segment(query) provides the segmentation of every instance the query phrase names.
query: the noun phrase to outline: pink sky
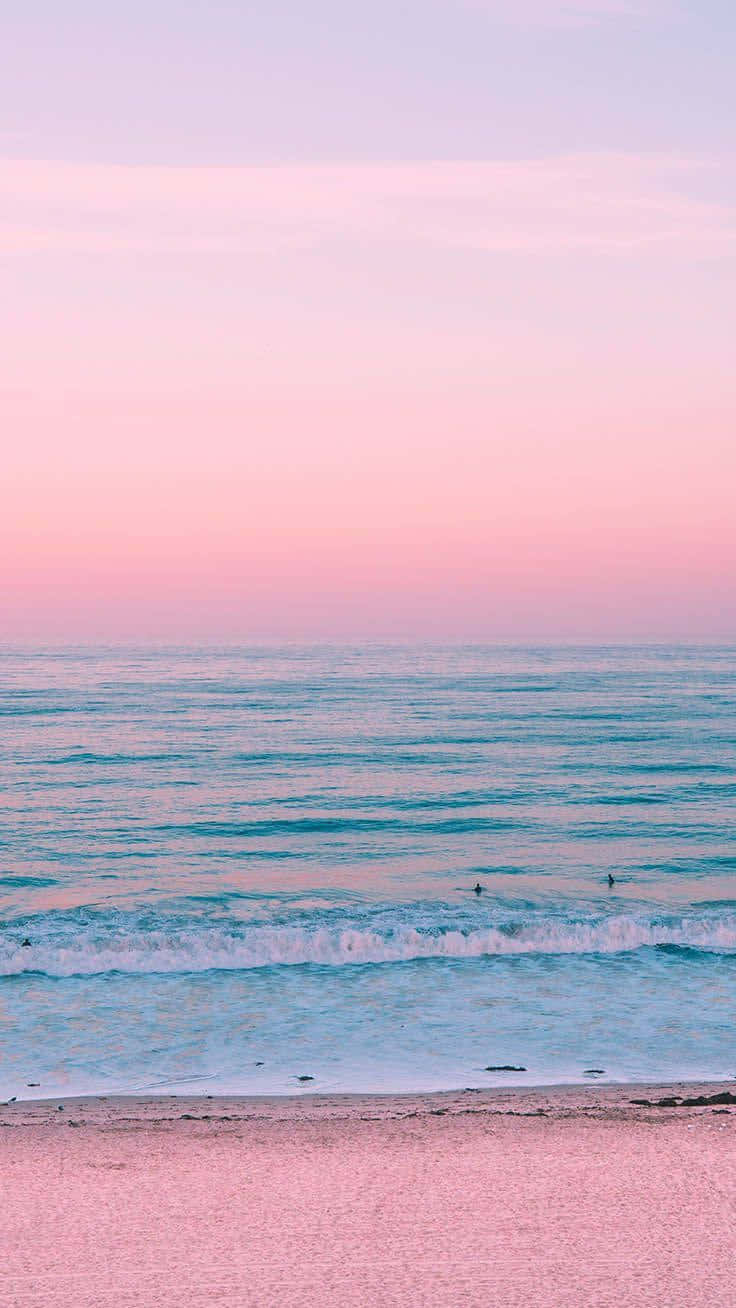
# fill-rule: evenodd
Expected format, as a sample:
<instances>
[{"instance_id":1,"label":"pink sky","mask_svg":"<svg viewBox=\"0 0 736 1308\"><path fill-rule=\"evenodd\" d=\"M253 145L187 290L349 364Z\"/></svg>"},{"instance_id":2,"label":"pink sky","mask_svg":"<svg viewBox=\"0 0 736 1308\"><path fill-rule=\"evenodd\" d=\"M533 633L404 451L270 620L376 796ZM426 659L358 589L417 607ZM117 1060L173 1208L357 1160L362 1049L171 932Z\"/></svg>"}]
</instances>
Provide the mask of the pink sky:
<instances>
[{"instance_id":1,"label":"pink sky","mask_svg":"<svg viewBox=\"0 0 736 1308\"><path fill-rule=\"evenodd\" d=\"M443 639L527 636L736 637L736 538L732 280L736 218L721 151L667 149L593 148L480 159L324 160L217 165L9 156L0 161L0 255L5 292L1 328L0 409L5 437L0 535L1 639L429 637ZM636 6L587 4L586 21L631 14Z\"/></svg>"}]
</instances>

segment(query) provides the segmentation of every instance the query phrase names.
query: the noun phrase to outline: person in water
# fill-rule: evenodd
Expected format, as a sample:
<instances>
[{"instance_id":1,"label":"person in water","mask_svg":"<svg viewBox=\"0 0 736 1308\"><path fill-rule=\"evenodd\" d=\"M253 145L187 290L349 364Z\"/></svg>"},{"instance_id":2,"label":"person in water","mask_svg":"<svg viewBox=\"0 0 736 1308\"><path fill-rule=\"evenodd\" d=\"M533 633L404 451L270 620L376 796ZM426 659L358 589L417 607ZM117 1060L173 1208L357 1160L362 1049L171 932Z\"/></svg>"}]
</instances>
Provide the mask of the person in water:
<instances>
[{"instance_id":1,"label":"person in water","mask_svg":"<svg viewBox=\"0 0 736 1308\"><path fill-rule=\"evenodd\" d=\"M607 879L608 884L609 888L613 887L615 883L615 880L612 874L609 872Z\"/></svg>"},{"instance_id":2,"label":"person in water","mask_svg":"<svg viewBox=\"0 0 736 1308\"><path fill-rule=\"evenodd\" d=\"M478 881L473 889L475 894L478 895L482 894L483 888Z\"/></svg>"}]
</instances>

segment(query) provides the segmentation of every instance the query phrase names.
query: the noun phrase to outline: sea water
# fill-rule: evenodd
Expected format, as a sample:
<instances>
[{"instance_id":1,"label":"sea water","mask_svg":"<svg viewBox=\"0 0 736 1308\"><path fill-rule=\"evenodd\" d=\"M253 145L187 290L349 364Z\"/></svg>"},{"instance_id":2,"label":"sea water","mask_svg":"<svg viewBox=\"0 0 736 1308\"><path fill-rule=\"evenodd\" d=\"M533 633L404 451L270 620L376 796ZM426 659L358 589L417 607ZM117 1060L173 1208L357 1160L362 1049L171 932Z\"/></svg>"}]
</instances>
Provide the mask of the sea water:
<instances>
[{"instance_id":1,"label":"sea water","mask_svg":"<svg viewBox=\"0 0 736 1308\"><path fill-rule=\"evenodd\" d=\"M0 1095L25 1097L92 1092L204 1092L384 1091L583 1081L734 1077L736 1073L736 686L734 649L672 647L290 647L3 650L0 657Z\"/></svg>"}]
</instances>

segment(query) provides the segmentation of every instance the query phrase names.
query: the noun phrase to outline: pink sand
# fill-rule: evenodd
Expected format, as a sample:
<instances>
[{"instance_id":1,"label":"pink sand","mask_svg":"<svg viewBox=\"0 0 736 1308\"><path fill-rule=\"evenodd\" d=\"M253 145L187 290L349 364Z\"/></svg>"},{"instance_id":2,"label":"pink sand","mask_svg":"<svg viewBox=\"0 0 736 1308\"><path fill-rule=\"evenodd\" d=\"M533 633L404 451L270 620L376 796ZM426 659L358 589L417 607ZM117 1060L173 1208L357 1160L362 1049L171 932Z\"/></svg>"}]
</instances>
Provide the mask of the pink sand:
<instances>
[{"instance_id":1,"label":"pink sand","mask_svg":"<svg viewBox=\"0 0 736 1308\"><path fill-rule=\"evenodd\" d=\"M0 1301L11 1308L200 1308L257 1305L438 1305L562 1308L655 1305L659 1308L731 1308L736 1300L736 1114L712 1109L636 1109L627 1101L641 1089L594 1089L374 1098L275 1100L70 1100L61 1113L55 1103L15 1104L1 1109Z\"/></svg>"}]
</instances>

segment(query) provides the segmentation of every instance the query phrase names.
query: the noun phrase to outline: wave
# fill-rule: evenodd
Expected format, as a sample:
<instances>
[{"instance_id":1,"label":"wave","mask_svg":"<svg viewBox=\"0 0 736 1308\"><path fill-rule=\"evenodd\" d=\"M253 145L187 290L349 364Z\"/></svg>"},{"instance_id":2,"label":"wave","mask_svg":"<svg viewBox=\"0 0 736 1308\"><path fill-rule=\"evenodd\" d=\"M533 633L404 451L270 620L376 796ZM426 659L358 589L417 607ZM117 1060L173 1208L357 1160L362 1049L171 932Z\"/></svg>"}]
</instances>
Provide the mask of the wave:
<instances>
[{"instance_id":1,"label":"wave","mask_svg":"<svg viewBox=\"0 0 736 1308\"><path fill-rule=\"evenodd\" d=\"M256 926L239 929L195 926L173 929L98 931L87 928L65 938L40 939L23 948L19 939L0 941L0 976L34 973L57 977L84 976L108 973L195 973L213 970L240 970L309 964L337 968L347 965L400 963L423 959L462 959L533 954L552 955L593 953L609 955L661 946L717 951L736 950L736 916L687 918L666 922L646 921L627 915L580 922L548 919L468 930L448 928L433 930L404 924L383 931L354 925L308 926Z\"/></svg>"},{"instance_id":2,"label":"wave","mask_svg":"<svg viewBox=\"0 0 736 1308\"><path fill-rule=\"evenodd\" d=\"M334 835L395 833L470 834L511 830L524 826L519 819L490 816L447 817L431 821L417 819L409 820L398 817L342 817L322 815L314 817L255 819L251 821L233 821L201 820L183 823L174 823L150 827L153 832L164 835L181 835L193 838L232 838L237 839L282 836Z\"/></svg>"}]
</instances>

